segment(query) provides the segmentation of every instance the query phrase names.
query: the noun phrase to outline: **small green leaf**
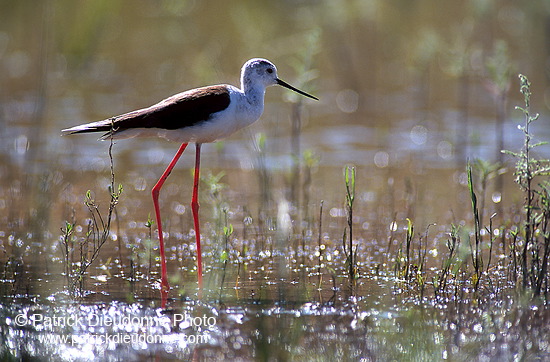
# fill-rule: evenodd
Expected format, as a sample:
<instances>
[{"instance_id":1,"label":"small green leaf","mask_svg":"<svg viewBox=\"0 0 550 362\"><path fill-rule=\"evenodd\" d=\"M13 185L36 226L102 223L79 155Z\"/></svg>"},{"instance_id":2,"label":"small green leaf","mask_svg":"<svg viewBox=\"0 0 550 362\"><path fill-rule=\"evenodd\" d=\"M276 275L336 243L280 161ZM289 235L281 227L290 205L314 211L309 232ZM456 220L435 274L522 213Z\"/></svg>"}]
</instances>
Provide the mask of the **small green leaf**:
<instances>
[{"instance_id":1,"label":"small green leaf","mask_svg":"<svg viewBox=\"0 0 550 362\"><path fill-rule=\"evenodd\" d=\"M224 262L228 261L229 257L229 256L226 250L225 250L221 253L220 257L220 261L223 262Z\"/></svg>"},{"instance_id":2,"label":"small green leaf","mask_svg":"<svg viewBox=\"0 0 550 362\"><path fill-rule=\"evenodd\" d=\"M225 236L228 237L231 235L232 235L233 231L234 231L233 226L232 224L229 224L229 226L225 226L223 227L223 231Z\"/></svg>"}]
</instances>

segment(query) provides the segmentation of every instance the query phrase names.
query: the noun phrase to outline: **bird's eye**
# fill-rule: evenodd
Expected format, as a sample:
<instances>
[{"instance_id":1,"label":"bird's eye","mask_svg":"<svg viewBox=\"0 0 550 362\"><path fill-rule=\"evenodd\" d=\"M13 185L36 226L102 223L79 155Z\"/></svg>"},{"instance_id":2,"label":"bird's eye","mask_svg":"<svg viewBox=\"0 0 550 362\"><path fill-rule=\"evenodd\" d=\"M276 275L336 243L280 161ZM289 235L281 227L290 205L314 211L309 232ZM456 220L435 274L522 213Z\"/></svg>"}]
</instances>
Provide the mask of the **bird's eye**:
<instances>
[{"instance_id":1,"label":"bird's eye","mask_svg":"<svg viewBox=\"0 0 550 362\"><path fill-rule=\"evenodd\" d=\"M273 73L273 69L272 68L268 68L266 71L270 74Z\"/></svg>"}]
</instances>

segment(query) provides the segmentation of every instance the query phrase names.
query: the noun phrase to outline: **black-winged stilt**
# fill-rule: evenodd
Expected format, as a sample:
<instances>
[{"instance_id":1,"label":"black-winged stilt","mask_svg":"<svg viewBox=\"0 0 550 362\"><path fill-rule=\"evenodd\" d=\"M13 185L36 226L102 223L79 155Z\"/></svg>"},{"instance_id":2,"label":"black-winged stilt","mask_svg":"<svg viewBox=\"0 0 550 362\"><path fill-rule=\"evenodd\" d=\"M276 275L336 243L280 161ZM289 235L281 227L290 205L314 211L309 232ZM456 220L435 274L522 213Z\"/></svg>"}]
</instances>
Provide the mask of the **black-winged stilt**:
<instances>
[{"instance_id":1,"label":"black-winged stilt","mask_svg":"<svg viewBox=\"0 0 550 362\"><path fill-rule=\"evenodd\" d=\"M266 59L256 58L248 61L243 65L241 72L241 89L229 85L216 85L193 89L171 96L152 106L109 118L105 120L81 125L63 130L64 134L99 132L107 132L99 139L119 139L148 136L161 137L171 141L182 142L176 154L152 190L152 195L158 229L161 263L161 295L164 306L169 289L160 211L158 199L161 188L190 141L196 143L195 170L191 206L196 237L198 283L200 291L202 287L202 259L201 255L198 192L201 144L222 139L258 120L264 110L264 96L266 88L273 85L280 85L312 99L319 99L298 89L279 79L275 65Z\"/></svg>"}]
</instances>

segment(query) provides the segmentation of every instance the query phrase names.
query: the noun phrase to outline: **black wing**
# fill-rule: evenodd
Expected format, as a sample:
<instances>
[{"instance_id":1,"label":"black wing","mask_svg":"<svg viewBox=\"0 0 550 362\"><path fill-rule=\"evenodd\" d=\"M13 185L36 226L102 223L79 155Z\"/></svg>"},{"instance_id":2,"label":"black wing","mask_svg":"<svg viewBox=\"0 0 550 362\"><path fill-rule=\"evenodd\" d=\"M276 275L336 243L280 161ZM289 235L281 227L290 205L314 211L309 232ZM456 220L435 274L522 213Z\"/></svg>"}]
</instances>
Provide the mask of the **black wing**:
<instances>
[{"instance_id":1,"label":"black wing","mask_svg":"<svg viewBox=\"0 0 550 362\"><path fill-rule=\"evenodd\" d=\"M97 132L107 132L106 137L114 130L114 134L128 129L143 128L158 128L171 130L189 127L207 120L211 114L224 110L229 106L230 100L230 96L228 88L223 85L219 85L200 88L177 94L149 107L120 115L101 121L87 124L63 130L66 134Z\"/></svg>"}]
</instances>

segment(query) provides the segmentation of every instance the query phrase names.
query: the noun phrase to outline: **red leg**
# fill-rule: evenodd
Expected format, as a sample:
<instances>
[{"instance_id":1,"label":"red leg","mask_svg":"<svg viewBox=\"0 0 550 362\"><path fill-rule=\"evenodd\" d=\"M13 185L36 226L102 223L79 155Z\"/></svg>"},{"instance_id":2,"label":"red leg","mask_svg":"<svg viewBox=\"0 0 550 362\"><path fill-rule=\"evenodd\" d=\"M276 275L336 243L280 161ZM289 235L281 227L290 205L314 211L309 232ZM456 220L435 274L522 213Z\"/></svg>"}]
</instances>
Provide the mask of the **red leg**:
<instances>
[{"instance_id":1,"label":"red leg","mask_svg":"<svg viewBox=\"0 0 550 362\"><path fill-rule=\"evenodd\" d=\"M183 143L178 150L176 154L158 181L152 189L152 195L158 229L161 263L161 302L163 309L165 306L167 297L170 287L167 278L167 274L165 253L161 219L160 211L158 199L161 188L187 146L187 143Z\"/></svg>"},{"instance_id":2,"label":"red leg","mask_svg":"<svg viewBox=\"0 0 550 362\"><path fill-rule=\"evenodd\" d=\"M199 181L200 159L200 154L201 144L196 142L196 155L195 166L194 181L192 198L191 205L193 215L196 238L197 260L198 285L199 287L199 295L202 288L202 258L200 240L200 233L199 212L198 191Z\"/></svg>"}]
</instances>

